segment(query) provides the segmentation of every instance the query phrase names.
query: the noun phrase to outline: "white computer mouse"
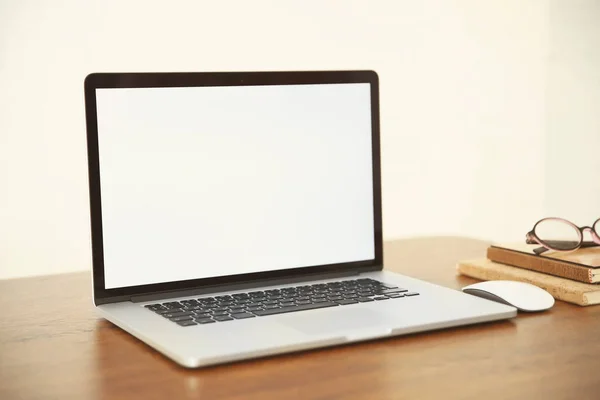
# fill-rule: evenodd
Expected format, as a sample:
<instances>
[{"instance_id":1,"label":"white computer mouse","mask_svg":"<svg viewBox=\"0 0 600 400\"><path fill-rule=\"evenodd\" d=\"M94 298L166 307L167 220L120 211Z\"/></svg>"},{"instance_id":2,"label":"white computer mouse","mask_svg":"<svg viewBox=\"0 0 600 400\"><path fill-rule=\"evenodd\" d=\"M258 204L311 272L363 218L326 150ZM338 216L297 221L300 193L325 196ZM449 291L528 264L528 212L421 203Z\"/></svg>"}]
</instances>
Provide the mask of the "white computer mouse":
<instances>
[{"instance_id":1,"label":"white computer mouse","mask_svg":"<svg viewBox=\"0 0 600 400\"><path fill-rule=\"evenodd\" d=\"M522 311L532 312L550 309L555 303L554 298L546 291L534 285L518 281L498 280L486 281L470 285L462 288L463 292L484 298L513 306Z\"/></svg>"}]
</instances>

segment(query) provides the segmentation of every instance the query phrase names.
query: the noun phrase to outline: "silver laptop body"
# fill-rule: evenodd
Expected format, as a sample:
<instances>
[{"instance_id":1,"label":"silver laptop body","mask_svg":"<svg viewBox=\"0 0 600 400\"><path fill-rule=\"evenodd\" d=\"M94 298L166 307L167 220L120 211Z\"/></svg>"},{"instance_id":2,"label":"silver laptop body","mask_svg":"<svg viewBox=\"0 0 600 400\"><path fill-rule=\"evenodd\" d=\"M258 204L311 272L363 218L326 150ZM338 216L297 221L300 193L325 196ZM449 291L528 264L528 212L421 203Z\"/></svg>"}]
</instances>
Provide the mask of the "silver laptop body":
<instances>
[{"instance_id":1,"label":"silver laptop body","mask_svg":"<svg viewBox=\"0 0 600 400\"><path fill-rule=\"evenodd\" d=\"M190 368L514 317L517 309L384 270L381 199L378 77L374 71L297 71L291 72L167 73L98 73L87 75L85 86L93 262L93 287L96 310L105 318L184 367Z\"/></svg>"}]
</instances>

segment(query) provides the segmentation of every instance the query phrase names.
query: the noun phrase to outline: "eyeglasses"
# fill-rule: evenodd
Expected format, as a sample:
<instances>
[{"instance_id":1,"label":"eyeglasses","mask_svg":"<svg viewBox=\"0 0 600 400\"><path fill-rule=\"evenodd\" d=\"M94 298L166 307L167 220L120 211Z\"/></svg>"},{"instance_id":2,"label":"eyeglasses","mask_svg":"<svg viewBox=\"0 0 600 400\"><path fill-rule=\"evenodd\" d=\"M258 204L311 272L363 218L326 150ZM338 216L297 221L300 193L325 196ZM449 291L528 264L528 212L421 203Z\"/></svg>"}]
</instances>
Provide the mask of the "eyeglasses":
<instances>
[{"instance_id":1,"label":"eyeglasses","mask_svg":"<svg viewBox=\"0 0 600 400\"><path fill-rule=\"evenodd\" d=\"M561 251L572 251L581 248L600 246L600 218L596 220L592 226L586 226L580 227L565 219L552 217L539 220L534 226L532 230L526 234L526 243L531 244L538 244L544 247L534 249L534 253L539 255L548 250ZM583 233L588 230L591 235L592 241L583 241Z\"/></svg>"}]
</instances>

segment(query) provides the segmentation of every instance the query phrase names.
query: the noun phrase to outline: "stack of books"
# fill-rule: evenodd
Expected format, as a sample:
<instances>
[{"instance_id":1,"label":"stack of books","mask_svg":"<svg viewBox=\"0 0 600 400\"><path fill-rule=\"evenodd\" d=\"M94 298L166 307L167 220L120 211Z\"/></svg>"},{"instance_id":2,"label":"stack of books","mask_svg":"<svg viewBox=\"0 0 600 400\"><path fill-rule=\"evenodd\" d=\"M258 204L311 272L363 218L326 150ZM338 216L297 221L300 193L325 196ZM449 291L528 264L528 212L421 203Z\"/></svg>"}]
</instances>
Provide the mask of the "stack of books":
<instances>
[{"instance_id":1,"label":"stack of books","mask_svg":"<svg viewBox=\"0 0 600 400\"><path fill-rule=\"evenodd\" d=\"M600 247L583 248L572 252L563 252L547 251L537 256L533 250L541 246L517 243L507 243L488 246L487 257L469 260L464 260L458 263L457 269L460 274L483 280L513 280L525 282L538 286L548 291L556 299L584 306L596 304L600 304Z\"/></svg>"}]
</instances>

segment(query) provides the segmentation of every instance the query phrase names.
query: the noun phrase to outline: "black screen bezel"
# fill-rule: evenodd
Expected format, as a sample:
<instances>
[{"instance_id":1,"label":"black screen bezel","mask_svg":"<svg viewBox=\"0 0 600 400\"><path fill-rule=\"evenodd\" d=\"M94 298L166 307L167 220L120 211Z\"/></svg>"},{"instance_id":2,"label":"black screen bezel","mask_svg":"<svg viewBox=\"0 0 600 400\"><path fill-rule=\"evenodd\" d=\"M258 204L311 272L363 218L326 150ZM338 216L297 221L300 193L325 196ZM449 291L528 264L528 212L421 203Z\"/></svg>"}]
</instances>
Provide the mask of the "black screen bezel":
<instances>
[{"instance_id":1,"label":"black screen bezel","mask_svg":"<svg viewBox=\"0 0 600 400\"><path fill-rule=\"evenodd\" d=\"M381 270L383 266L383 255L380 154L379 97L378 77L375 71L367 70L356 70L352 71L282 71L260 72L181 72L159 73L92 73L85 78L84 86L87 140L89 186L92 252L92 265L94 300L95 304L101 304L113 301L122 301L124 297L183 290L229 284L248 283L261 280L294 277L318 273L330 273L371 270ZM369 83L371 90L372 149L375 259L369 260L253 273L153 284L105 289L103 249L102 224L96 100L96 89L101 88L185 87L211 86L325 84L330 83Z\"/></svg>"}]
</instances>

